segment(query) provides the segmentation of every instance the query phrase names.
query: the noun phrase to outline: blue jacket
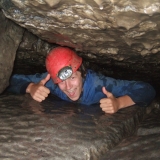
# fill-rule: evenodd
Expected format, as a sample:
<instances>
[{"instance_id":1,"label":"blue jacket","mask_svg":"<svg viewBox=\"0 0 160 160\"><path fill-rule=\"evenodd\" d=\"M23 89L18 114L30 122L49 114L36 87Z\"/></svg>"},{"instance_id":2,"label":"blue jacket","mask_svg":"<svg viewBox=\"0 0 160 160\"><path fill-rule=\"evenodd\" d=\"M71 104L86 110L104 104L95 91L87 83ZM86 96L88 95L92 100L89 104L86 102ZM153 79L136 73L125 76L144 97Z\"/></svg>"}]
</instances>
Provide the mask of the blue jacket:
<instances>
[{"instance_id":1,"label":"blue jacket","mask_svg":"<svg viewBox=\"0 0 160 160\"><path fill-rule=\"evenodd\" d=\"M99 103L100 99L105 98L106 96L102 91L102 87L105 86L106 90L110 92L116 97L118 97L126 95L130 96L133 101L138 105L142 106L146 106L150 104L154 98L156 93L155 92L154 88L149 84L144 82L138 81L134 81L122 80L111 78L95 72L89 69L83 83L83 91L78 101L75 102L87 105L98 103ZM40 80L45 78L48 73L47 72L42 74L28 75L14 75L11 77L10 84L8 91L12 92L13 93L21 93L21 94L25 93L27 87L30 82L38 83ZM64 100L72 102L71 101L59 88L58 85L54 84L51 78L45 85L48 89L49 88L51 93L59 97Z\"/></svg>"}]
</instances>

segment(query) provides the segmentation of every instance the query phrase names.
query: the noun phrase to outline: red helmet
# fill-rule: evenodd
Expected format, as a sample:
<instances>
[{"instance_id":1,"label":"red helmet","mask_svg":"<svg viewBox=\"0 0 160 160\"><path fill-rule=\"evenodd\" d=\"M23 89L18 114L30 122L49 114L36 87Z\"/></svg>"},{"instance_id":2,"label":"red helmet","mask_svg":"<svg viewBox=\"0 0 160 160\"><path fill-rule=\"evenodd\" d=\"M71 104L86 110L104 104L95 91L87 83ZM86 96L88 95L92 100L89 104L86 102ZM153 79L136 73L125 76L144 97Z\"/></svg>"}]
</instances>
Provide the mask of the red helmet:
<instances>
[{"instance_id":1,"label":"red helmet","mask_svg":"<svg viewBox=\"0 0 160 160\"><path fill-rule=\"evenodd\" d=\"M46 68L48 72L51 76L52 80L53 78L54 83L58 83L68 78L72 75L72 73L76 72L77 70L80 66L82 62L82 58L77 55L74 51L66 47L57 47L50 51L46 59Z\"/></svg>"}]
</instances>

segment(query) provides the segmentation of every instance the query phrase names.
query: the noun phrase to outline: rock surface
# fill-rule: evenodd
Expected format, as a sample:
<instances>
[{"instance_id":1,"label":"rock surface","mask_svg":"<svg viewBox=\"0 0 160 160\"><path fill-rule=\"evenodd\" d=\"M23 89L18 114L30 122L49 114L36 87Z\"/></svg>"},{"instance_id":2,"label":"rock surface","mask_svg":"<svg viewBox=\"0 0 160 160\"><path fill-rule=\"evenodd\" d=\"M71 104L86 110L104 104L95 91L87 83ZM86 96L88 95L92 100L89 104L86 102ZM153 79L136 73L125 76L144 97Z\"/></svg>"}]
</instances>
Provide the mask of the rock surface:
<instances>
[{"instance_id":1,"label":"rock surface","mask_svg":"<svg viewBox=\"0 0 160 160\"><path fill-rule=\"evenodd\" d=\"M153 62L159 59L160 47L160 4L159 0L146 1L134 0L136 1L128 0L88 0L58 0L53 2L46 0L39 1L39 0L32 1L28 0L1 0L0 5L6 17L14 21L21 26L25 28L42 39L48 41L48 42L71 47L79 51L82 51L93 60L98 60L102 63L106 59L111 58L120 61L138 61L142 59L149 60ZM151 58L146 55L152 55Z\"/></svg>"},{"instance_id":2,"label":"rock surface","mask_svg":"<svg viewBox=\"0 0 160 160\"><path fill-rule=\"evenodd\" d=\"M54 97L50 97L43 102L39 103L33 100L27 95L23 96L13 95L4 95L0 97L0 132L1 130L0 139L0 159L23 159L39 159L46 160L44 159L65 160L100 160L104 156L106 152L112 149L126 137L134 136L138 128L137 127L147 114L144 108L140 108L136 106L131 107L121 110L114 115L104 114L98 105L87 106L74 104L59 100ZM153 141L154 137L152 135L152 139L148 140L146 143Z\"/></svg>"},{"instance_id":3,"label":"rock surface","mask_svg":"<svg viewBox=\"0 0 160 160\"><path fill-rule=\"evenodd\" d=\"M134 159L139 160L156 160L160 159L160 152L159 154L160 146L160 110L158 107L157 109L155 108L145 119L139 126L137 132L137 136L132 136L123 140L120 144L110 151L109 151L102 156L101 160L113 160L118 158L118 160L130 160Z\"/></svg>"},{"instance_id":4,"label":"rock surface","mask_svg":"<svg viewBox=\"0 0 160 160\"><path fill-rule=\"evenodd\" d=\"M1 20L0 27L0 64L0 84L1 82L0 89L0 93L2 93L9 83L9 79L11 75L13 69L16 52L23 35L24 29L16 24L12 21L6 18L3 14L1 10L0 11L0 22Z\"/></svg>"}]
</instances>

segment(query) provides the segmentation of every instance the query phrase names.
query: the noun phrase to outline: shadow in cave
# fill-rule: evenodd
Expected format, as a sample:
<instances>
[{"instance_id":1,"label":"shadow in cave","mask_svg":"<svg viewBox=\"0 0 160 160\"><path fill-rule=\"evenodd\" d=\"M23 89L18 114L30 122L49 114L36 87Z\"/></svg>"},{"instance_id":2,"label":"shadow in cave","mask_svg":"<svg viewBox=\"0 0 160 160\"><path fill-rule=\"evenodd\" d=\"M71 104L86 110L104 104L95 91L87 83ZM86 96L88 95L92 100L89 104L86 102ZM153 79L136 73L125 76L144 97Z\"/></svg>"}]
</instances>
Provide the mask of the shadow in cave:
<instances>
[{"instance_id":1,"label":"shadow in cave","mask_svg":"<svg viewBox=\"0 0 160 160\"><path fill-rule=\"evenodd\" d=\"M86 67L101 73L107 76L112 77L118 79L130 80L143 81L151 84L155 89L157 93L157 98L160 94L160 77L159 73L160 69L160 64L152 64L144 63L140 62L135 64L129 64L121 62L121 63L114 61L110 61L110 63L104 64L102 64L94 62L89 62L85 59L84 59L86 66ZM45 63L45 58L44 56L40 63L35 59L16 59L14 65L13 71L12 74L29 74L42 73L46 72Z\"/></svg>"}]
</instances>

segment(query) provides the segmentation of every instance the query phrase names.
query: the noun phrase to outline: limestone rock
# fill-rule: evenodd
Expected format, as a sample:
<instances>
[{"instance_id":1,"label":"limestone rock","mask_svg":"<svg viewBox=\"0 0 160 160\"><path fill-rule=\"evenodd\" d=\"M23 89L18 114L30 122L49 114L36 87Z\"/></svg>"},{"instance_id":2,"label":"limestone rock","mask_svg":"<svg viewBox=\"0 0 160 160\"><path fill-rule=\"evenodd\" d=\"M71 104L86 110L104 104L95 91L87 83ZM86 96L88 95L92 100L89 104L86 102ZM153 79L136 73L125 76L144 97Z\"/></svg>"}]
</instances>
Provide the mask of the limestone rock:
<instances>
[{"instance_id":1,"label":"limestone rock","mask_svg":"<svg viewBox=\"0 0 160 160\"><path fill-rule=\"evenodd\" d=\"M145 109L134 106L121 110L114 114L106 114L100 109L99 105L93 105L87 106L74 103L71 103L57 99L53 96L51 96L41 103L34 101L30 96L26 95L18 96L20 95L5 95L0 97L0 107L1 111L0 114L1 142L0 144L1 150L5 150L5 152L0 152L0 158L21 159L39 159L46 160L44 159L65 160L100 160L101 156L121 142L124 138L135 134L136 129L138 125L142 120L145 114Z\"/></svg>"},{"instance_id":2,"label":"limestone rock","mask_svg":"<svg viewBox=\"0 0 160 160\"><path fill-rule=\"evenodd\" d=\"M0 22L1 20L0 27L0 37L1 35L0 42L0 84L1 82L0 89L0 93L2 93L6 87L7 87L9 83L9 79L11 75L14 63L16 52L20 42L22 38L24 29L13 22L5 17L2 12L1 10L0 12Z\"/></svg>"},{"instance_id":3,"label":"limestone rock","mask_svg":"<svg viewBox=\"0 0 160 160\"><path fill-rule=\"evenodd\" d=\"M2 0L0 5L6 17L14 21L21 26L28 29L28 30L42 39L48 41L48 42L71 47L79 51L83 51L86 56L93 58L93 54L97 55L95 59L99 58L102 64L105 57L119 61L128 60L133 61L133 57L137 57L136 61L149 55L155 55L159 57L160 47L160 4L159 0L146 1L134 0L135 1L129 0L91 0L58 0L54 1L42 0L41 1L37 0L32 1L28 0L23 1L21 0Z\"/></svg>"}]
</instances>

